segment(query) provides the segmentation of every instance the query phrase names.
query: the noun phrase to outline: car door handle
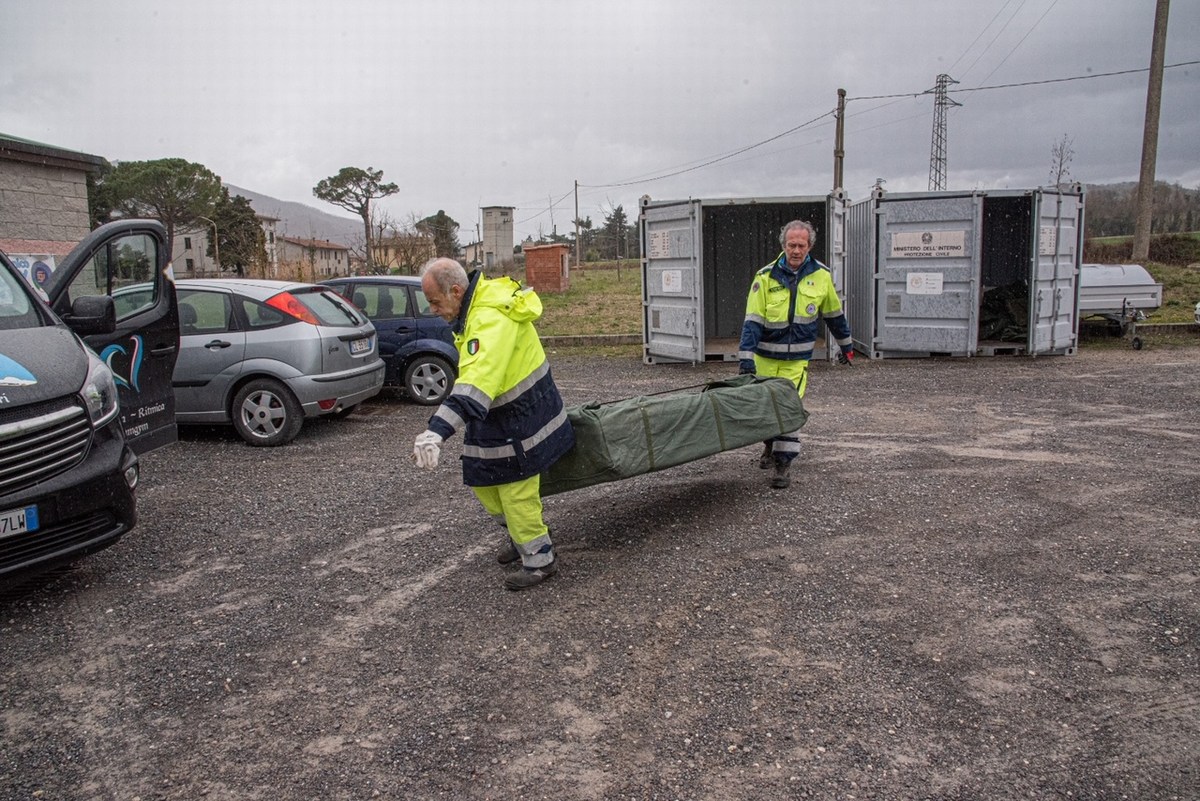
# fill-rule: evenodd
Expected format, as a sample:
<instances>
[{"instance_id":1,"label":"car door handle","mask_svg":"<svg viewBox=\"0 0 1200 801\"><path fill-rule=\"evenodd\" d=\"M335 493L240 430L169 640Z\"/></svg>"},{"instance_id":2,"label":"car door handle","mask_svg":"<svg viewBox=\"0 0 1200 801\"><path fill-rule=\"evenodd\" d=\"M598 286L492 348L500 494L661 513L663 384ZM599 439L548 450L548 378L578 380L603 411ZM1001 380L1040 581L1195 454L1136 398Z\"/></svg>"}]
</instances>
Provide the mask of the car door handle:
<instances>
[{"instance_id":1,"label":"car door handle","mask_svg":"<svg viewBox=\"0 0 1200 801\"><path fill-rule=\"evenodd\" d=\"M174 344L150 349L150 355L154 357L160 357L169 355L176 352L176 347Z\"/></svg>"},{"instance_id":2,"label":"car door handle","mask_svg":"<svg viewBox=\"0 0 1200 801\"><path fill-rule=\"evenodd\" d=\"M227 341L218 340L214 340L203 346L207 349L221 349L230 347L232 343Z\"/></svg>"}]
</instances>

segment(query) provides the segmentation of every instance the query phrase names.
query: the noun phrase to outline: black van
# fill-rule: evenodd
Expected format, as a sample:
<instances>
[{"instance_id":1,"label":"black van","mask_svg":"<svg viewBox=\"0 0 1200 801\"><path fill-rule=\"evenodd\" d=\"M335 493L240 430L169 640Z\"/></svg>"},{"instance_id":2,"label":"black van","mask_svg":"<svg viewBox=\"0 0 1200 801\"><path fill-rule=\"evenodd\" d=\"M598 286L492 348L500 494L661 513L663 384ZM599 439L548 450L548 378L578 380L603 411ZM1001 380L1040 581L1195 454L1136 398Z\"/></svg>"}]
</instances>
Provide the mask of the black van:
<instances>
[{"instance_id":1,"label":"black van","mask_svg":"<svg viewBox=\"0 0 1200 801\"><path fill-rule=\"evenodd\" d=\"M21 276L8 258L0 252L0 585L112 545L136 523L137 455L176 440L171 378L178 349L178 311L165 228L155 220L126 220L107 224L92 232L58 265L45 285L45 297ZM133 284L153 287L136 306L119 310L112 295Z\"/></svg>"}]
</instances>

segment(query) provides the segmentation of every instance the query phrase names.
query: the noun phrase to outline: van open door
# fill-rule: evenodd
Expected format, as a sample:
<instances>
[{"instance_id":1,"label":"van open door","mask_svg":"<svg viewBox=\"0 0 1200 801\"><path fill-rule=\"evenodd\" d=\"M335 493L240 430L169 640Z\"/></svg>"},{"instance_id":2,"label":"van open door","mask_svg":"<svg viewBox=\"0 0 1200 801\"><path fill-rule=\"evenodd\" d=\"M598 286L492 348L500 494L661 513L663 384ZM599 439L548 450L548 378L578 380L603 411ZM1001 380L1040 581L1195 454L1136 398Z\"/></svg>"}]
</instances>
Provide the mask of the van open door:
<instances>
[{"instance_id":1,"label":"van open door","mask_svg":"<svg viewBox=\"0 0 1200 801\"><path fill-rule=\"evenodd\" d=\"M45 287L51 306L68 326L72 326L111 369L118 387L122 427L130 447L140 454L177 441L172 376L179 348L179 314L165 226L155 220L123 220L102 225L78 244L56 267ZM115 308L115 331L96 334L77 312L96 304L83 298L110 297Z\"/></svg>"}]
</instances>

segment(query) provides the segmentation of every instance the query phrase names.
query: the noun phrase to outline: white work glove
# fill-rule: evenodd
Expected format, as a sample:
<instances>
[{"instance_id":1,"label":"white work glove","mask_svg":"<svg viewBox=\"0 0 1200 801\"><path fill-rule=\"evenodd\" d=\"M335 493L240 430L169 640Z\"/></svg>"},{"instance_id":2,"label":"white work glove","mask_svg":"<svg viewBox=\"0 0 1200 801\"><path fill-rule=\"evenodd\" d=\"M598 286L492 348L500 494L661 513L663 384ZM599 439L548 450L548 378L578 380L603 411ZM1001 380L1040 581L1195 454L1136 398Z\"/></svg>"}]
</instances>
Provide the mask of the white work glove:
<instances>
[{"instance_id":1,"label":"white work glove","mask_svg":"<svg viewBox=\"0 0 1200 801\"><path fill-rule=\"evenodd\" d=\"M414 439L413 460L419 468L433 470L437 468L440 452L440 443L444 440L440 435L430 430L426 430Z\"/></svg>"}]
</instances>

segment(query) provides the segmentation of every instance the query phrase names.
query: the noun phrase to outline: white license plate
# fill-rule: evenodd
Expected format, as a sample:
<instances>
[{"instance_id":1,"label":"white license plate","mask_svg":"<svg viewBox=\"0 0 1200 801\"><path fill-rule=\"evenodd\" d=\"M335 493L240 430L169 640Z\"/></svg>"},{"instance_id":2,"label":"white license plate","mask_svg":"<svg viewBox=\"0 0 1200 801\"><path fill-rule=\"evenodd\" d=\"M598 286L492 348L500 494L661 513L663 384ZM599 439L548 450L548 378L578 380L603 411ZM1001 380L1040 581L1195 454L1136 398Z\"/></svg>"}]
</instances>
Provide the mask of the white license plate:
<instances>
[{"instance_id":1,"label":"white license plate","mask_svg":"<svg viewBox=\"0 0 1200 801\"><path fill-rule=\"evenodd\" d=\"M39 528L39 523L37 505L0 512L0 537L5 537L35 531Z\"/></svg>"},{"instance_id":2,"label":"white license plate","mask_svg":"<svg viewBox=\"0 0 1200 801\"><path fill-rule=\"evenodd\" d=\"M370 351L371 347L371 339L367 338L350 341L350 351L352 355L356 355Z\"/></svg>"}]
</instances>

